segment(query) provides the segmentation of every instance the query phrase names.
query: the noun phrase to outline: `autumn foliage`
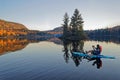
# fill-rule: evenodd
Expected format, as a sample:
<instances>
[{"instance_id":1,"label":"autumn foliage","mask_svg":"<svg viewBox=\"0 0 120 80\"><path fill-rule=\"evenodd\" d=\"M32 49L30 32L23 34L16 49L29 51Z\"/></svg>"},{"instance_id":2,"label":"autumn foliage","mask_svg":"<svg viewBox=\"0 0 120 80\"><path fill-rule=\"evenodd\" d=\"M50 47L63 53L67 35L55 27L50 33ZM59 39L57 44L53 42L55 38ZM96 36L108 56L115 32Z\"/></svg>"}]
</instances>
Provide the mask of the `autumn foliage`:
<instances>
[{"instance_id":1,"label":"autumn foliage","mask_svg":"<svg viewBox=\"0 0 120 80\"><path fill-rule=\"evenodd\" d=\"M18 23L10 22L2 20L0 20L0 37L9 36L16 36L23 35L27 35L28 31L28 29L23 25Z\"/></svg>"}]
</instances>

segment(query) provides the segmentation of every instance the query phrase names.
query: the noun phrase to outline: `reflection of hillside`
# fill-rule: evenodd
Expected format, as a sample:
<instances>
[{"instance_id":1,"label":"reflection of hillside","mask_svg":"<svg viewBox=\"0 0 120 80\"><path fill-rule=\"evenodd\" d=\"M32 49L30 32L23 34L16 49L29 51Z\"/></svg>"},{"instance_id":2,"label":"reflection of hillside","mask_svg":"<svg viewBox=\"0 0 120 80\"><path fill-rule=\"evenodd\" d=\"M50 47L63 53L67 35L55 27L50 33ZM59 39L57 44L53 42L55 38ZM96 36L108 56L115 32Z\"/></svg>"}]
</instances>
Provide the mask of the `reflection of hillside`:
<instances>
[{"instance_id":1,"label":"reflection of hillside","mask_svg":"<svg viewBox=\"0 0 120 80\"><path fill-rule=\"evenodd\" d=\"M110 42L117 44L120 44L120 38L108 37L103 37L105 36L101 37L92 37L88 39L90 40L97 41L109 43ZM55 38L51 38L47 39L47 41L54 42L54 43L59 45L63 45L63 43L60 39L53 37Z\"/></svg>"},{"instance_id":2,"label":"reflection of hillside","mask_svg":"<svg viewBox=\"0 0 120 80\"><path fill-rule=\"evenodd\" d=\"M99 41L104 42L102 41L109 43L107 42L112 42L116 44L120 44L120 38L113 37L109 36L104 36L100 37L91 37L90 40Z\"/></svg>"},{"instance_id":3,"label":"reflection of hillside","mask_svg":"<svg viewBox=\"0 0 120 80\"><path fill-rule=\"evenodd\" d=\"M26 47L27 44L28 46L29 41L26 39L20 39L22 40L18 39L1 39L0 42L0 55L1 55L7 52L12 52L18 50L20 50Z\"/></svg>"},{"instance_id":4,"label":"reflection of hillside","mask_svg":"<svg viewBox=\"0 0 120 80\"><path fill-rule=\"evenodd\" d=\"M0 55L4 54L8 52L11 52L21 50L25 48L29 43L34 43L44 41L54 42L56 44L61 45L65 44L59 39L54 37L54 38L41 37L37 38L34 37L30 38L24 38L20 39L22 38L8 39L0 39ZM117 44L120 43L120 40L115 41L117 40L112 40L116 38L108 39L110 38L93 38L89 40L102 41L109 42L113 42ZM74 44L78 44L73 42L72 46L73 45L74 47ZM81 49L80 46L77 48ZM73 49L74 51L74 48Z\"/></svg>"},{"instance_id":5,"label":"reflection of hillside","mask_svg":"<svg viewBox=\"0 0 120 80\"><path fill-rule=\"evenodd\" d=\"M49 39L45 37L40 38L42 37L39 38L14 38L10 39L8 38L0 39L0 55L2 55L8 52L12 52L24 49L29 43L34 43L42 41L45 41Z\"/></svg>"},{"instance_id":6,"label":"reflection of hillside","mask_svg":"<svg viewBox=\"0 0 120 80\"><path fill-rule=\"evenodd\" d=\"M56 44L58 44L62 45L63 44L61 40L57 38L52 38L48 39L48 41L53 42Z\"/></svg>"}]
</instances>

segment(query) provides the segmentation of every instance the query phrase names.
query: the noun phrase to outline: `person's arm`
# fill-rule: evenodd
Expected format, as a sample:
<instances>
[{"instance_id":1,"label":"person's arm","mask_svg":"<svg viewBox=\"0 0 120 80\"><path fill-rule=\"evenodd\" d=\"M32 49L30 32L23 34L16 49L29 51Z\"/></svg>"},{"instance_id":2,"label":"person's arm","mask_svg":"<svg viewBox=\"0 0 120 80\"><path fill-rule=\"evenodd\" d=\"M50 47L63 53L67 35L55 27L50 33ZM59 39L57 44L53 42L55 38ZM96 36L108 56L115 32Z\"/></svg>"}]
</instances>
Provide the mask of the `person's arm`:
<instances>
[{"instance_id":1,"label":"person's arm","mask_svg":"<svg viewBox=\"0 0 120 80\"><path fill-rule=\"evenodd\" d=\"M95 47L95 46L92 46L93 50L97 49Z\"/></svg>"}]
</instances>

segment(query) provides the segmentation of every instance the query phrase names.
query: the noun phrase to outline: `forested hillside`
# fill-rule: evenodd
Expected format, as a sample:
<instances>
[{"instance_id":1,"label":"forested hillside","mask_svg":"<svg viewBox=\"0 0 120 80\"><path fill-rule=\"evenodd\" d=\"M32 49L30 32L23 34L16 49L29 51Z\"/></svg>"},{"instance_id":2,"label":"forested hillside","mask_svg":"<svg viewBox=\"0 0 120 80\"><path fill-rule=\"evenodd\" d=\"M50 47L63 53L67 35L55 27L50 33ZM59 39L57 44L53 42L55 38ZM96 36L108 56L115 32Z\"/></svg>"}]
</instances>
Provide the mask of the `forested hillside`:
<instances>
[{"instance_id":1,"label":"forested hillside","mask_svg":"<svg viewBox=\"0 0 120 80\"><path fill-rule=\"evenodd\" d=\"M111 28L100 29L92 30L87 30L86 32L89 37L101 37L105 36L114 37L120 38L120 26L118 25L119 26L115 26Z\"/></svg>"},{"instance_id":2,"label":"forested hillside","mask_svg":"<svg viewBox=\"0 0 120 80\"><path fill-rule=\"evenodd\" d=\"M7 36L16 36L23 35L27 35L28 29L23 25L18 23L6 21L4 20L0 20L0 37Z\"/></svg>"}]
</instances>

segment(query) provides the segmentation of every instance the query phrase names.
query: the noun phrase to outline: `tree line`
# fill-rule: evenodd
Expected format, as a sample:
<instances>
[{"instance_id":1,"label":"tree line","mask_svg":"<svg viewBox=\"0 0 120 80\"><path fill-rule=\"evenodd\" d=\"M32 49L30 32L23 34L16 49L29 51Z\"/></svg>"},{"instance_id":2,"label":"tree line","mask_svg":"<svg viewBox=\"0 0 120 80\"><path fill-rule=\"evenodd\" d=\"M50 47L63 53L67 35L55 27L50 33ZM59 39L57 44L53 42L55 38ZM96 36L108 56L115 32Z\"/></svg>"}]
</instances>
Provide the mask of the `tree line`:
<instances>
[{"instance_id":1,"label":"tree line","mask_svg":"<svg viewBox=\"0 0 120 80\"><path fill-rule=\"evenodd\" d=\"M91 38L94 37L94 38L101 37L109 37L116 38L120 38L120 26L116 26L112 28L99 29L93 30L91 30L85 31L87 35Z\"/></svg>"}]
</instances>

